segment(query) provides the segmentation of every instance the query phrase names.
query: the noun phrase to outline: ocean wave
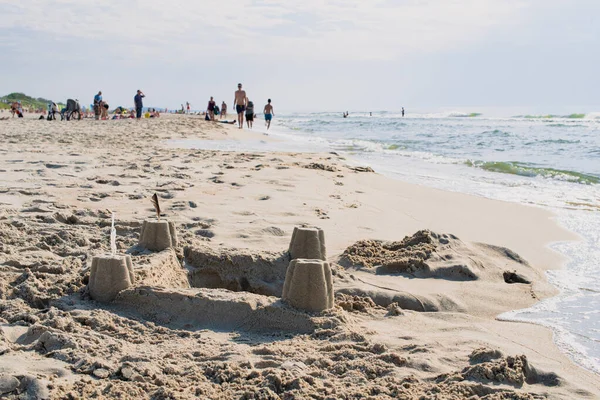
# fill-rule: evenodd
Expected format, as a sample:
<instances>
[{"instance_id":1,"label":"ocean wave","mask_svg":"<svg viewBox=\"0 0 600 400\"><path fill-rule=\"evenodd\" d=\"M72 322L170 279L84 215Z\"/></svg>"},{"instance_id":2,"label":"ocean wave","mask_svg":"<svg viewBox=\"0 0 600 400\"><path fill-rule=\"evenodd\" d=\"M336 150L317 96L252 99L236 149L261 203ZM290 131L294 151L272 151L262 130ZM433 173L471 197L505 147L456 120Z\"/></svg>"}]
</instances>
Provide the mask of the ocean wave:
<instances>
[{"instance_id":1,"label":"ocean wave","mask_svg":"<svg viewBox=\"0 0 600 400\"><path fill-rule=\"evenodd\" d=\"M585 119L587 114L583 113L571 113L573 114L565 115L556 115L552 114L542 115L524 115L514 116L513 118L537 119L559 119L557 118L564 119Z\"/></svg>"},{"instance_id":2,"label":"ocean wave","mask_svg":"<svg viewBox=\"0 0 600 400\"><path fill-rule=\"evenodd\" d=\"M586 115L585 119L593 119L591 120L597 119L595 120L600 119L600 112L593 112L586 114Z\"/></svg>"},{"instance_id":3,"label":"ocean wave","mask_svg":"<svg viewBox=\"0 0 600 400\"><path fill-rule=\"evenodd\" d=\"M451 112L445 115L448 117L453 118L457 117L462 118L470 118L477 117L482 115L482 113L473 112L471 113L455 112Z\"/></svg>"},{"instance_id":4,"label":"ocean wave","mask_svg":"<svg viewBox=\"0 0 600 400\"><path fill-rule=\"evenodd\" d=\"M552 123L545 126L551 127L564 128L583 127L587 127L587 125L580 124L576 124L568 123L570 124L560 123Z\"/></svg>"},{"instance_id":5,"label":"ocean wave","mask_svg":"<svg viewBox=\"0 0 600 400\"><path fill-rule=\"evenodd\" d=\"M493 130L489 130L482 132L482 135L496 136L501 137L509 137L514 136L514 134L499 129L495 129Z\"/></svg>"},{"instance_id":6,"label":"ocean wave","mask_svg":"<svg viewBox=\"0 0 600 400\"><path fill-rule=\"evenodd\" d=\"M581 140L577 140L559 139L546 139L548 140L544 140L538 141L538 143L551 144L580 144L581 142Z\"/></svg>"},{"instance_id":7,"label":"ocean wave","mask_svg":"<svg viewBox=\"0 0 600 400\"><path fill-rule=\"evenodd\" d=\"M534 146L542 144L580 144L581 140L556 139L547 139L545 140L537 140L524 143L525 146Z\"/></svg>"},{"instance_id":8,"label":"ocean wave","mask_svg":"<svg viewBox=\"0 0 600 400\"><path fill-rule=\"evenodd\" d=\"M486 171L529 177L540 177L578 183L588 185L600 183L600 177L598 176L567 170L562 170L550 168L536 167L524 163L516 162L488 162L467 160L465 165L482 169Z\"/></svg>"}]
</instances>

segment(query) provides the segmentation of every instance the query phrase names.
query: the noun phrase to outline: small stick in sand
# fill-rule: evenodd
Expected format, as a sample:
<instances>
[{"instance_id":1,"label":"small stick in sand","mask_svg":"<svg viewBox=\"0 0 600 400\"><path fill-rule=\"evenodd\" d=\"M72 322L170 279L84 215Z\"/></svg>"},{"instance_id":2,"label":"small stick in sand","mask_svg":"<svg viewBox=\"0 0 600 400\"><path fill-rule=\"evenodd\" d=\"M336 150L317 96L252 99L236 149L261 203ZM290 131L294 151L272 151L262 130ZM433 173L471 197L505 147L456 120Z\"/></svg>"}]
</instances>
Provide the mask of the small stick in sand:
<instances>
[{"instance_id":1,"label":"small stick in sand","mask_svg":"<svg viewBox=\"0 0 600 400\"><path fill-rule=\"evenodd\" d=\"M116 255L116 250L117 252L116 245L116 237L115 220L115 216L114 212L111 212L112 216L112 220L110 238L111 253L113 256Z\"/></svg>"}]
</instances>

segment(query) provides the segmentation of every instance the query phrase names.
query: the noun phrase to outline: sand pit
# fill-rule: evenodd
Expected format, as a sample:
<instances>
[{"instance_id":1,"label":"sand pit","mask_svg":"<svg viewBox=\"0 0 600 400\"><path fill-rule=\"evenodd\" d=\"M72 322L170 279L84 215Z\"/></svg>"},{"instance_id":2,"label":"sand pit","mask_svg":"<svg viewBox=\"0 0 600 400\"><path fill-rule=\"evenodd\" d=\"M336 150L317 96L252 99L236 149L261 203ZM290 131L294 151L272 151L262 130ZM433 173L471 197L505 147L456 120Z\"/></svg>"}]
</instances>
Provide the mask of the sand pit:
<instances>
[{"instance_id":1,"label":"sand pit","mask_svg":"<svg viewBox=\"0 0 600 400\"><path fill-rule=\"evenodd\" d=\"M544 281L545 262L554 260L544 243L565 238L543 212L402 184L372 173L358 173L336 154L235 153L165 147L165 139L181 138L244 140L248 133L193 118L161 118L157 120L59 123L8 121L0 130L0 167L4 179L0 188L0 389L2 398L143 398L166 399L410 398L561 399L600 397L598 377L577 368L553 346L551 332L540 326L496 321L498 313L532 304L554 292ZM289 259L288 251L294 227L320 226L327 234L327 255L335 297L332 309L319 313L305 313L281 301ZM95 302L88 293L92 257L108 253L112 211L116 213L116 253L130 256L136 280L110 303ZM177 233L177 242L159 253L138 247L142 222L156 214L148 200L155 192ZM505 229L504 223L516 219L524 221L520 230ZM473 240L489 242L500 246L481 245ZM529 263L507 248L517 250ZM131 149L124 158L120 149Z\"/></svg>"}]
</instances>

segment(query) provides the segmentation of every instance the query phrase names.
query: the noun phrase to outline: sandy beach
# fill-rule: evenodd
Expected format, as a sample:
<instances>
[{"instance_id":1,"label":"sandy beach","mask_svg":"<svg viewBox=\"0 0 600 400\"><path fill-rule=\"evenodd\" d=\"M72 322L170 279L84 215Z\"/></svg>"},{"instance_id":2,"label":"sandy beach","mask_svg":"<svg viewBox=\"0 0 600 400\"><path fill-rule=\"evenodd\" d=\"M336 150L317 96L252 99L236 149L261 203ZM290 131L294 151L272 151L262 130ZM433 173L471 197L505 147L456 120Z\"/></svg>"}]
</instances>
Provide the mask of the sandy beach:
<instances>
[{"instance_id":1,"label":"sandy beach","mask_svg":"<svg viewBox=\"0 0 600 400\"><path fill-rule=\"evenodd\" d=\"M576 235L557 226L552 214L542 209L439 190L393 180L337 154L235 152L177 148L170 139L257 141L277 139L224 124L205 122L201 117L166 115L158 119L144 120L47 122L32 119L0 121L0 351L0 398L65 399L95 398L209 399L476 399L600 399L600 377L575 365L554 345L551 330L537 325L500 321L495 317L506 311L524 308L556 293L543 271L560 268L565 260L547 246L552 242L578 240ZM324 231L327 254L333 276L334 308L320 313L306 313L280 300L290 256L287 250L295 227L318 227ZM108 304L92 300L88 287L92 257L110 253L111 212L115 215L117 253L130 254L136 281ZM174 223L178 241L174 248L155 253L137 246L143 221L156 217L149 198L157 193L164 218Z\"/></svg>"}]
</instances>

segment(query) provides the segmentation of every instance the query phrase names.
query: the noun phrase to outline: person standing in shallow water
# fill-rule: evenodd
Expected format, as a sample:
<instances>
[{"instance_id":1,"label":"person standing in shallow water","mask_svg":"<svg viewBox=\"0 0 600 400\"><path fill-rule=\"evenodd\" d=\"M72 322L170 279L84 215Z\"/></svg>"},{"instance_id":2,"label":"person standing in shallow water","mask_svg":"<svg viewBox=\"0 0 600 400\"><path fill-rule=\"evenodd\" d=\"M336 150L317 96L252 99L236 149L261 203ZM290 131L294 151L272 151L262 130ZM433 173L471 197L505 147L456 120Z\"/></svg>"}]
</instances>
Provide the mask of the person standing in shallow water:
<instances>
[{"instance_id":1,"label":"person standing in shallow water","mask_svg":"<svg viewBox=\"0 0 600 400\"><path fill-rule=\"evenodd\" d=\"M246 93L242 88L242 84L240 82L238 85L238 89L235 93L235 97L233 105L235 107L238 117L238 123L239 129L243 129L243 124L244 112L246 108L248 101Z\"/></svg>"},{"instance_id":2,"label":"person standing in shallow water","mask_svg":"<svg viewBox=\"0 0 600 400\"><path fill-rule=\"evenodd\" d=\"M402 107L402 111L401 112L403 118L405 114L404 107Z\"/></svg>"},{"instance_id":3,"label":"person standing in shallow water","mask_svg":"<svg viewBox=\"0 0 600 400\"><path fill-rule=\"evenodd\" d=\"M268 99L268 103L265 106L263 111L264 113L265 118L265 122L267 126L267 131L270 127L270 124L274 115L274 112L273 107L271 104L271 99Z\"/></svg>"}]
</instances>

